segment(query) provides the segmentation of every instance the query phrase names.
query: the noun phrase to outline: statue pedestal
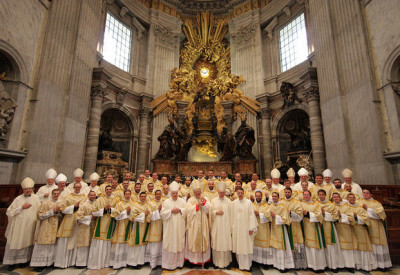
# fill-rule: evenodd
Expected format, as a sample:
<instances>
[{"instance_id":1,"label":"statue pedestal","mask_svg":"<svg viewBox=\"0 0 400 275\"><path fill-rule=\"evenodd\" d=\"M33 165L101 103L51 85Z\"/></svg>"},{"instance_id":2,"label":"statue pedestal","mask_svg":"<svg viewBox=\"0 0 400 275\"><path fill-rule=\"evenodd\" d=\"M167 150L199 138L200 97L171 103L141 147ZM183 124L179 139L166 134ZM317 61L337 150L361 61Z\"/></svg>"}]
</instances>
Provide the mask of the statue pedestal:
<instances>
[{"instance_id":1,"label":"statue pedestal","mask_svg":"<svg viewBox=\"0 0 400 275\"><path fill-rule=\"evenodd\" d=\"M246 174L251 174L256 173L256 167L257 161L256 159L252 159L250 160L239 160L234 162L234 171L235 173Z\"/></svg>"},{"instance_id":2,"label":"statue pedestal","mask_svg":"<svg viewBox=\"0 0 400 275\"><path fill-rule=\"evenodd\" d=\"M232 174L233 170L232 171L233 162L229 161L222 161L218 162L177 162L177 172L182 173L186 176L197 176L197 171L200 170L204 170L205 174L209 170L214 170L216 176L219 176L221 171L225 171L229 174Z\"/></svg>"},{"instance_id":3,"label":"statue pedestal","mask_svg":"<svg viewBox=\"0 0 400 275\"><path fill-rule=\"evenodd\" d=\"M168 175L172 175L176 173L182 174L185 176L197 176L197 170L204 170L205 174L209 170L214 170L216 176L219 176L221 171L225 171L229 174L240 173L243 175L247 174L250 175L256 172L256 168L257 160L244 160L230 161L208 162L189 162L169 160L157 159L153 159L153 171L159 174Z\"/></svg>"},{"instance_id":4,"label":"statue pedestal","mask_svg":"<svg viewBox=\"0 0 400 275\"><path fill-rule=\"evenodd\" d=\"M153 164L153 171L163 175L172 175L176 170L176 162L173 160L155 159L152 160Z\"/></svg>"}]
</instances>

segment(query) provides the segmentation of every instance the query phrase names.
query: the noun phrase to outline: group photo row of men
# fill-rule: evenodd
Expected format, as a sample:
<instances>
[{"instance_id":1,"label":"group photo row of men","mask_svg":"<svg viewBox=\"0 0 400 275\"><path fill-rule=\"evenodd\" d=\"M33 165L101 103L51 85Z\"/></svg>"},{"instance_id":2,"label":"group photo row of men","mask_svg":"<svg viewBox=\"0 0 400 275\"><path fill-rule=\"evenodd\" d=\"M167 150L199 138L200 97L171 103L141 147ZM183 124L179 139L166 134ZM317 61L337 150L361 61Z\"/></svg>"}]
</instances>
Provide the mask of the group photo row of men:
<instances>
[{"instance_id":1,"label":"group photo row of men","mask_svg":"<svg viewBox=\"0 0 400 275\"><path fill-rule=\"evenodd\" d=\"M35 181L28 177L21 182L23 193L14 200L7 210L8 224L5 236L7 240L3 263L11 270L29 265L40 271L50 266L65 268L73 266L80 268L97 269L108 267L116 269L127 267L138 269L148 263L152 269L160 266L167 270L174 270L183 266L225 269L235 267L249 272L254 263L265 269L275 268L282 272L294 269L309 269L315 272L321 272L328 269L334 272L345 269L349 272L378 270L386 270L392 266L388 246L385 211L381 203L373 199L370 190L363 190L352 178L352 171L346 168L342 172L342 179L334 177L329 169L314 176L315 182L309 181L309 172L303 168L298 171L299 181L295 182L295 171L291 168L287 173L287 179L281 181L281 173L276 169L271 170L271 177L261 180L256 172L248 183L243 182L240 174L235 174L234 179L229 179L226 171L220 171L218 179L212 171L197 171L197 178L175 176L173 181L147 170L133 181L131 172L125 173L121 181L110 172L101 183L98 173L91 173L88 184L83 181L84 170L78 169L74 170L74 181L69 183L66 176L50 168L45 174L47 182L34 194Z\"/></svg>"}]
</instances>

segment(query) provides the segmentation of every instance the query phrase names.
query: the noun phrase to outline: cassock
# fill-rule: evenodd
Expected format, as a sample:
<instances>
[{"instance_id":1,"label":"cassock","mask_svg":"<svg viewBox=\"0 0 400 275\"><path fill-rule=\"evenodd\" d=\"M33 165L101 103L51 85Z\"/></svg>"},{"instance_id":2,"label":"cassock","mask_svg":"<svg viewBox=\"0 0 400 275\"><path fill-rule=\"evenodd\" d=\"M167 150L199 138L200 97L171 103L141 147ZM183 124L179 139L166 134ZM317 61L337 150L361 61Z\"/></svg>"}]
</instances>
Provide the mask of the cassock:
<instances>
[{"instance_id":1,"label":"cassock","mask_svg":"<svg viewBox=\"0 0 400 275\"><path fill-rule=\"evenodd\" d=\"M37 212L40 205L40 198L34 194L27 196L23 195L18 196L7 209L6 214L8 219L8 223L5 235L7 241L3 260L3 264L10 265L24 263L28 262L31 258L33 246L35 229L37 220ZM33 180L29 178L25 178L21 184L22 188L33 188L34 184ZM24 209L21 207L26 203L32 204L30 208Z\"/></svg>"},{"instance_id":2,"label":"cassock","mask_svg":"<svg viewBox=\"0 0 400 275\"><path fill-rule=\"evenodd\" d=\"M265 216L270 220L271 224L271 233L270 244L273 257L273 266L279 270L282 270L294 268L294 263L292 251L291 242L288 234L287 227L290 223L289 215L288 211L282 202L280 201L271 203L267 212L264 212ZM271 212L275 212L275 217L271 217Z\"/></svg>"},{"instance_id":3,"label":"cassock","mask_svg":"<svg viewBox=\"0 0 400 275\"><path fill-rule=\"evenodd\" d=\"M372 198L368 199L363 199L359 201L360 205L366 204L367 208L367 211L370 223L370 225L368 228L368 232L370 236L374 254L377 262L378 268L386 269L391 267L392 265L389 252L386 231L384 224L386 221L386 215L383 207L381 203L377 201Z\"/></svg>"},{"instance_id":4,"label":"cassock","mask_svg":"<svg viewBox=\"0 0 400 275\"><path fill-rule=\"evenodd\" d=\"M273 265L272 254L270 249L270 245L271 227L270 222L264 213L269 211L269 205L263 201L259 203L256 201L254 201L253 206L255 211L258 211L258 216L256 213L256 217L258 225L257 232L254 239L253 261L265 265Z\"/></svg>"},{"instance_id":5,"label":"cassock","mask_svg":"<svg viewBox=\"0 0 400 275\"><path fill-rule=\"evenodd\" d=\"M66 197L61 202L60 206L62 213L64 216L58 230L57 235L58 239L56 247L55 258L54 266L62 268L66 268L70 266L74 266L76 263L76 259L77 257L75 243L76 234L77 233L73 234L76 224L76 217L74 214L79 208L75 208L75 204L79 202L83 203L86 198L85 194L79 193L80 194L72 193Z\"/></svg>"},{"instance_id":6,"label":"cassock","mask_svg":"<svg viewBox=\"0 0 400 275\"><path fill-rule=\"evenodd\" d=\"M92 200L87 200L82 204L80 205L78 210L75 214L77 223L75 229L75 238L76 256L77 254L75 266L83 267L87 265L89 250L91 242L91 238L93 234L96 222L95 217L92 216L93 207L94 207L95 200L91 201Z\"/></svg>"},{"instance_id":7,"label":"cassock","mask_svg":"<svg viewBox=\"0 0 400 275\"><path fill-rule=\"evenodd\" d=\"M164 201L160 215L163 221L163 240L162 263L162 268L173 270L179 267L183 267L184 261L185 235L186 202L182 198L178 198L174 201L173 198L169 198ZM178 193L179 187L174 186L170 186L170 191L174 190ZM175 208L179 208L180 212L176 213L172 213L171 210Z\"/></svg>"},{"instance_id":8,"label":"cassock","mask_svg":"<svg viewBox=\"0 0 400 275\"><path fill-rule=\"evenodd\" d=\"M132 223L129 219L129 214L126 209L130 206L131 212L134 207L134 202L131 200L128 201L124 199L117 203L115 208L111 215L116 221L116 225L111 242L112 244L110 256L110 264L114 269L118 269L127 266L128 244L127 242Z\"/></svg>"},{"instance_id":9,"label":"cassock","mask_svg":"<svg viewBox=\"0 0 400 275\"><path fill-rule=\"evenodd\" d=\"M232 204L232 248L232 252L236 254L237 260L239 264L239 268L243 270L250 270L252 262L253 253L254 247L254 237L257 232L257 221L254 212L253 206L251 201L245 198L241 199L243 200L238 199L234 200ZM249 235L249 231L253 231L253 235Z\"/></svg>"},{"instance_id":10,"label":"cassock","mask_svg":"<svg viewBox=\"0 0 400 275\"><path fill-rule=\"evenodd\" d=\"M354 223L354 214L350 209L348 204L342 201L337 204L335 202L335 206L339 214L340 211L339 219L337 223L336 222L336 227L338 238L340 244L341 252L343 255L343 264L345 268L355 269L355 251L357 248L357 240L352 228L351 224Z\"/></svg>"},{"instance_id":11,"label":"cassock","mask_svg":"<svg viewBox=\"0 0 400 275\"><path fill-rule=\"evenodd\" d=\"M357 241L357 250L355 250L355 261L356 269L360 269L368 272L372 270L377 268L377 264L374 256L371 241L367 229L370 225L370 220L369 220L367 211L358 204L356 203L354 204L348 203L351 212L356 215L355 219L352 224L353 233Z\"/></svg>"},{"instance_id":12,"label":"cassock","mask_svg":"<svg viewBox=\"0 0 400 275\"><path fill-rule=\"evenodd\" d=\"M210 232L208 220L209 206L209 202L206 197L204 205L201 203L200 198L192 197L187 201L186 207L186 216L187 220L186 227L186 235L185 258L193 264L201 264L210 261Z\"/></svg>"},{"instance_id":13,"label":"cassock","mask_svg":"<svg viewBox=\"0 0 400 275\"><path fill-rule=\"evenodd\" d=\"M39 208L38 213L40 224L37 228L35 236L35 244L33 250L30 266L41 267L50 266L54 264L55 249L56 245L57 233L59 222L59 215L52 210L60 204L56 201L51 198L43 202Z\"/></svg>"},{"instance_id":14,"label":"cassock","mask_svg":"<svg viewBox=\"0 0 400 275\"><path fill-rule=\"evenodd\" d=\"M339 268L344 268L344 258L340 246L336 229L335 224L338 220L338 214L337 209L334 204L327 199L324 201L316 200L322 210L324 209L322 228L325 241L325 246L326 246L325 250L327 263L327 267L331 269L335 270Z\"/></svg>"},{"instance_id":15,"label":"cassock","mask_svg":"<svg viewBox=\"0 0 400 275\"><path fill-rule=\"evenodd\" d=\"M104 195L106 196L99 197L94 204L93 209L92 215L97 217L95 228L93 235L89 252L87 267L89 269L99 269L110 266L111 245L111 241L112 234L116 224L115 219L111 217L111 213L113 213L115 207L118 202L118 199L112 195L108 196ZM108 204L110 205L110 209L108 211L104 208Z\"/></svg>"},{"instance_id":16,"label":"cassock","mask_svg":"<svg viewBox=\"0 0 400 275\"><path fill-rule=\"evenodd\" d=\"M148 231L152 215L152 212L148 202L142 202L140 201L135 203L133 208L129 216L129 220L133 223L129 233L128 242L129 247L128 250L128 258L127 256L128 265L134 266L142 265L149 260L145 258L146 245L148 240ZM146 216L145 214L146 210L150 213Z\"/></svg>"},{"instance_id":17,"label":"cassock","mask_svg":"<svg viewBox=\"0 0 400 275\"><path fill-rule=\"evenodd\" d=\"M148 235L148 243L146 247L146 254L145 258L149 260L152 269L158 266L162 266L162 242L163 226L160 214L159 207L164 203L160 200L153 199L149 204L151 210L153 214L152 215Z\"/></svg>"},{"instance_id":18,"label":"cassock","mask_svg":"<svg viewBox=\"0 0 400 275\"><path fill-rule=\"evenodd\" d=\"M232 239L228 236L231 236L232 232L232 224L231 220L232 216L231 209L232 202L229 198L225 197L222 200L218 197L212 200L210 206L209 214L211 234L211 241L212 253L213 261L214 265L220 268L224 268L228 266L232 260ZM224 211L222 215L217 215L216 212L220 210Z\"/></svg>"},{"instance_id":19,"label":"cassock","mask_svg":"<svg viewBox=\"0 0 400 275\"><path fill-rule=\"evenodd\" d=\"M294 246L293 255L294 262L295 266L295 269L304 269L308 268L306 253L304 243L304 238L302 226L303 214L303 210L301 202L296 199L294 194L288 200L284 195L281 201L284 206L285 206L289 213L290 220L291 222L288 230L289 236L292 240Z\"/></svg>"},{"instance_id":20,"label":"cassock","mask_svg":"<svg viewBox=\"0 0 400 275\"><path fill-rule=\"evenodd\" d=\"M302 204L302 208L308 212L303 218L303 222L305 241L306 254L307 258L308 267L314 270L324 270L326 267L326 262L325 249L324 241L322 233L321 226L323 219L320 206L317 203L310 200L309 202L303 201Z\"/></svg>"}]
</instances>

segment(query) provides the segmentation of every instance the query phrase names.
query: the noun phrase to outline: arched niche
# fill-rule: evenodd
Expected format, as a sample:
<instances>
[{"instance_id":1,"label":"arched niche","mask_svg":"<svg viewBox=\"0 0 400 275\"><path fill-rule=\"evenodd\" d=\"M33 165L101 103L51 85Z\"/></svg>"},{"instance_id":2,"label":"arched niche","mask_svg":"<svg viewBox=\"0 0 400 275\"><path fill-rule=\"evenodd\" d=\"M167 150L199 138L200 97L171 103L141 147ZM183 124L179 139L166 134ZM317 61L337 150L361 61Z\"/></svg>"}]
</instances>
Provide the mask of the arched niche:
<instances>
[{"instance_id":1,"label":"arched niche","mask_svg":"<svg viewBox=\"0 0 400 275\"><path fill-rule=\"evenodd\" d=\"M127 163L128 169L130 171L135 171L136 161L137 141L137 137L135 137L135 132L137 132L137 128L132 120L133 116L132 115L128 115L120 108L113 108L109 106L102 113L101 117L100 128L99 151L98 160L104 160L102 150L110 151L120 153L122 161ZM112 140L112 144L106 143L109 135ZM111 147L104 147L108 145ZM116 166L114 168L118 170Z\"/></svg>"},{"instance_id":2,"label":"arched niche","mask_svg":"<svg viewBox=\"0 0 400 275\"><path fill-rule=\"evenodd\" d=\"M281 161L282 165L279 169L282 174L282 178L286 178L286 173L289 168L293 168L296 172L300 167L296 161L300 158L311 158L310 122L308 113L303 108L291 108L291 109L281 113L279 117L277 117L273 124L274 125L272 138L273 140L273 155L275 162Z\"/></svg>"}]
</instances>

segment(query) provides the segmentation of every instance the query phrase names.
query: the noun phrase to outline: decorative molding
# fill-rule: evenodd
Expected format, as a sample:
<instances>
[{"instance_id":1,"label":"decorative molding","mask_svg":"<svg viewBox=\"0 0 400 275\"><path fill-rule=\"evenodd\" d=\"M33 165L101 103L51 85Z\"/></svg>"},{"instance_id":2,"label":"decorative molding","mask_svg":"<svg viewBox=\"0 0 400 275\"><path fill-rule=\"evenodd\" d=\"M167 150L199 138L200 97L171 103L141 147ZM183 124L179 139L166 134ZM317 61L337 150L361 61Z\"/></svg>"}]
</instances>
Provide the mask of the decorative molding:
<instances>
[{"instance_id":1,"label":"decorative molding","mask_svg":"<svg viewBox=\"0 0 400 275\"><path fill-rule=\"evenodd\" d=\"M136 28L138 37L138 40L140 40L142 36L146 29L145 28L136 18L137 17L132 17L132 23L135 28Z\"/></svg>"},{"instance_id":2,"label":"decorative molding","mask_svg":"<svg viewBox=\"0 0 400 275\"><path fill-rule=\"evenodd\" d=\"M290 17L291 15L292 14L289 6L285 6L287 7L284 7L282 11L286 14L287 17Z\"/></svg>"},{"instance_id":3,"label":"decorative molding","mask_svg":"<svg viewBox=\"0 0 400 275\"><path fill-rule=\"evenodd\" d=\"M156 42L161 45L167 47L171 47L175 48L177 46L177 42L179 37L179 33L175 32L173 32L171 28L163 26L159 24L154 24L154 32L156 36Z\"/></svg>"},{"instance_id":4,"label":"decorative molding","mask_svg":"<svg viewBox=\"0 0 400 275\"><path fill-rule=\"evenodd\" d=\"M237 47L241 47L246 46L253 45L255 41L254 40L254 34L258 25L253 23L249 25L240 29L238 32L232 34L231 37L232 37L234 42Z\"/></svg>"},{"instance_id":5,"label":"decorative molding","mask_svg":"<svg viewBox=\"0 0 400 275\"><path fill-rule=\"evenodd\" d=\"M265 33L266 32L269 39L270 40L274 39L273 38L273 32L278 23L278 18L275 16L272 20L264 29Z\"/></svg>"},{"instance_id":6,"label":"decorative molding","mask_svg":"<svg viewBox=\"0 0 400 275\"><path fill-rule=\"evenodd\" d=\"M124 87L122 90L118 90L116 94L116 103L120 105L122 105L126 97L127 91Z\"/></svg>"},{"instance_id":7,"label":"decorative molding","mask_svg":"<svg viewBox=\"0 0 400 275\"><path fill-rule=\"evenodd\" d=\"M260 117L262 118L260 119L270 119L272 115L272 113L270 109L268 108L260 108L258 112Z\"/></svg>"},{"instance_id":8,"label":"decorative molding","mask_svg":"<svg viewBox=\"0 0 400 275\"><path fill-rule=\"evenodd\" d=\"M127 14L129 10L126 6L122 6L120 10L119 14L121 17L122 18Z\"/></svg>"}]
</instances>

